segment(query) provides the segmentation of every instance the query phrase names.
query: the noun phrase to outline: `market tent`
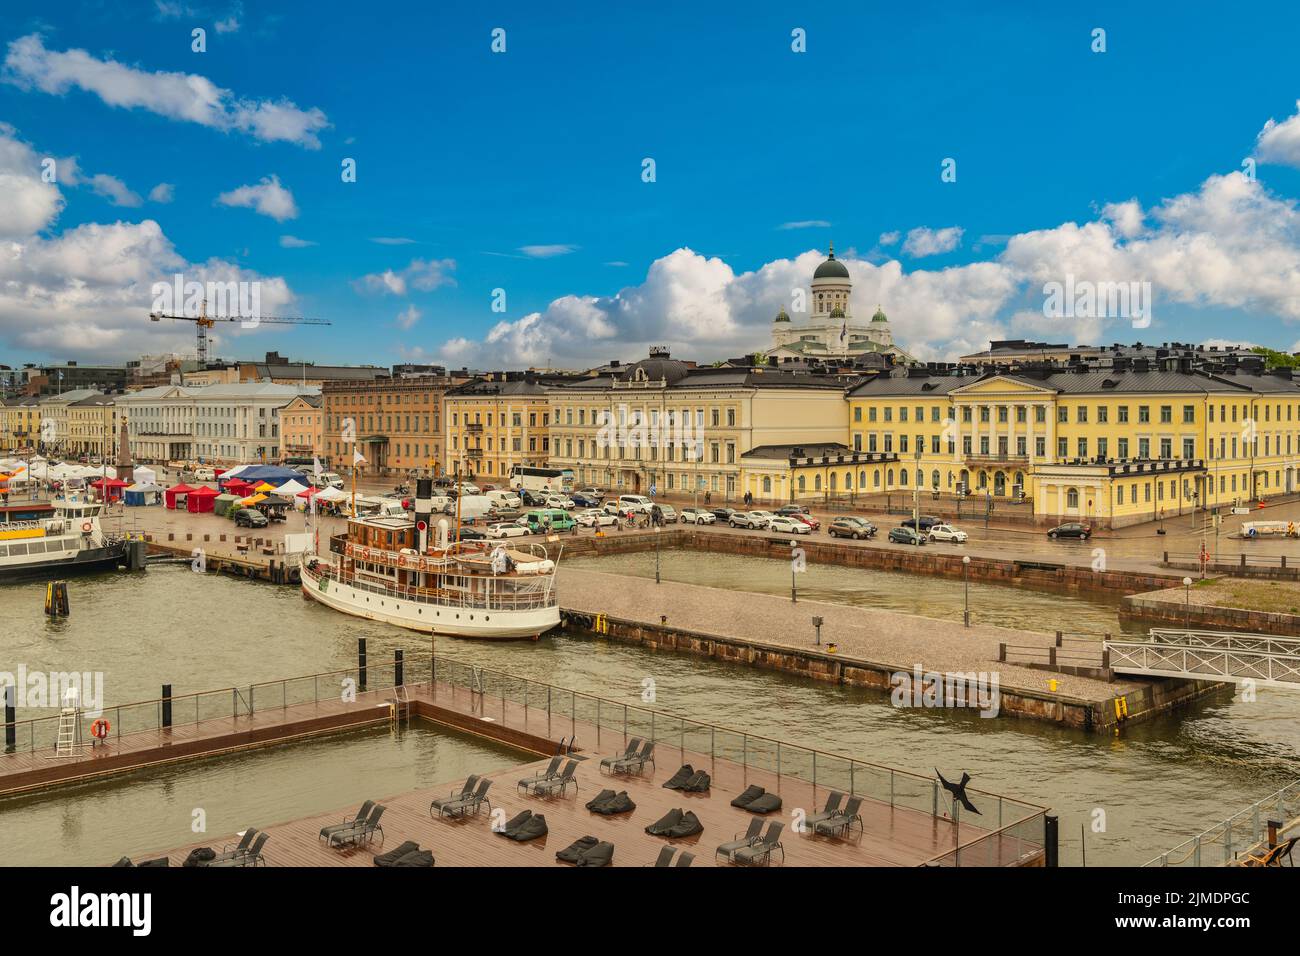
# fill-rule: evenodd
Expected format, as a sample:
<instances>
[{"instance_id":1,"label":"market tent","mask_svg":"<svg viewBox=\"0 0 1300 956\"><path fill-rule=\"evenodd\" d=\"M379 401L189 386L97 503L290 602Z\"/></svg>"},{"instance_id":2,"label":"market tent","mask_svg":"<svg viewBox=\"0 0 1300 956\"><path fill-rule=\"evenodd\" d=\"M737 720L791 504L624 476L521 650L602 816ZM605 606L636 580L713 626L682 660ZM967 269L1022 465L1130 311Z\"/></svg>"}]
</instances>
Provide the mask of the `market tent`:
<instances>
[{"instance_id":1,"label":"market tent","mask_svg":"<svg viewBox=\"0 0 1300 956\"><path fill-rule=\"evenodd\" d=\"M175 510L177 507L177 498L186 496L196 489L181 483L164 490L164 499L165 507L170 510Z\"/></svg>"},{"instance_id":2,"label":"market tent","mask_svg":"<svg viewBox=\"0 0 1300 956\"><path fill-rule=\"evenodd\" d=\"M236 469L240 478L244 480L256 483L264 481L269 482L273 485L290 480L299 480L303 477L301 472L286 467L265 465L256 465Z\"/></svg>"},{"instance_id":3,"label":"market tent","mask_svg":"<svg viewBox=\"0 0 1300 956\"><path fill-rule=\"evenodd\" d=\"M136 466L132 473L134 482L138 484L154 484L157 480L156 472L152 469L146 466Z\"/></svg>"},{"instance_id":4,"label":"market tent","mask_svg":"<svg viewBox=\"0 0 1300 956\"><path fill-rule=\"evenodd\" d=\"M125 489L124 503L129 506L142 506L156 504L165 489L151 482L138 482Z\"/></svg>"},{"instance_id":5,"label":"market tent","mask_svg":"<svg viewBox=\"0 0 1300 956\"><path fill-rule=\"evenodd\" d=\"M266 500L268 496L260 493L250 497L242 499L238 504L242 507L249 507L260 503Z\"/></svg>"},{"instance_id":6,"label":"market tent","mask_svg":"<svg viewBox=\"0 0 1300 956\"><path fill-rule=\"evenodd\" d=\"M255 485L254 490L258 492L265 492L267 493L275 491L275 486L266 481L261 481Z\"/></svg>"},{"instance_id":7,"label":"market tent","mask_svg":"<svg viewBox=\"0 0 1300 956\"><path fill-rule=\"evenodd\" d=\"M307 488L298 492L296 496L300 498L308 499L319 493L319 489L313 487L311 488Z\"/></svg>"},{"instance_id":8,"label":"market tent","mask_svg":"<svg viewBox=\"0 0 1300 956\"><path fill-rule=\"evenodd\" d=\"M338 501L347 499L349 496L346 492L332 487L328 487L319 491L316 496L318 501Z\"/></svg>"},{"instance_id":9,"label":"market tent","mask_svg":"<svg viewBox=\"0 0 1300 956\"><path fill-rule=\"evenodd\" d=\"M275 493L287 497L293 497L306 490L306 486L295 480L292 480L280 485L275 489Z\"/></svg>"},{"instance_id":10,"label":"market tent","mask_svg":"<svg viewBox=\"0 0 1300 956\"><path fill-rule=\"evenodd\" d=\"M220 494L214 489L207 486L200 486L192 491L187 497L186 510L191 513L205 513L212 512L214 507L214 500Z\"/></svg>"},{"instance_id":11,"label":"market tent","mask_svg":"<svg viewBox=\"0 0 1300 956\"><path fill-rule=\"evenodd\" d=\"M244 496L251 492L253 486L239 478L235 478L225 482L223 486L227 493Z\"/></svg>"},{"instance_id":12,"label":"market tent","mask_svg":"<svg viewBox=\"0 0 1300 956\"><path fill-rule=\"evenodd\" d=\"M240 496L226 493L219 495L214 499L214 503L213 512L218 516L227 516L233 510L239 507Z\"/></svg>"},{"instance_id":13,"label":"market tent","mask_svg":"<svg viewBox=\"0 0 1300 956\"><path fill-rule=\"evenodd\" d=\"M233 478L239 476L241 473L254 466L247 464L243 464L221 472L219 477L226 478Z\"/></svg>"},{"instance_id":14,"label":"market tent","mask_svg":"<svg viewBox=\"0 0 1300 956\"><path fill-rule=\"evenodd\" d=\"M100 478L91 482L90 486L101 492L105 500L112 501L121 497L123 490L130 484L117 478Z\"/></svg>"}]
</instances>

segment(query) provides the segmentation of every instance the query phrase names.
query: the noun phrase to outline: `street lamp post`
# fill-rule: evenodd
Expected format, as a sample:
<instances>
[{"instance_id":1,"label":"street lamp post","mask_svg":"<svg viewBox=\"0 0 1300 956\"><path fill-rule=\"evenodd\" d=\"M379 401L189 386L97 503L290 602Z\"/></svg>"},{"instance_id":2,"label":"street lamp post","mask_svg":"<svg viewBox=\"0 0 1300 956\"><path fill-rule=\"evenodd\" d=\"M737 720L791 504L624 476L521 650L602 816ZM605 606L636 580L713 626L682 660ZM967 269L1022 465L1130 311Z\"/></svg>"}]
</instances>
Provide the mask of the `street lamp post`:
<instances>
[{"instance_id":1,"label":"street lamp post","mask_svg":"<svg viewBox=\"0 0 1300 956\"><path fill-rule=\"evenodd\" d=\"M1190 626L1190 588L1192 584L1192 577L1184 577L1183 582L1185 593L1185 625Z\"/></svg>"},{"instance_id":2,"label":"street lamp post","mask_svg":"<svg viewBox=\"0 0 1300 956\"><path fill-rule=\"evenodd\" d=\"M653 529L654 533L655 553L655 578L656 584L661 583L660 570L660 556L659 539L660 525L656 524Z\"/></svg>"},{"instance_id":3,"label":"street lamp post","mask_svg":"<svg viewBox=\"0 0 1300 956\"><path fill-rule=\"evenodd\" d=\"M970 623L969 600L969 568L971 561L969 554L962 557L965 597L964 622L964 627L969 627Z\"/></svg>"}]
</instances>

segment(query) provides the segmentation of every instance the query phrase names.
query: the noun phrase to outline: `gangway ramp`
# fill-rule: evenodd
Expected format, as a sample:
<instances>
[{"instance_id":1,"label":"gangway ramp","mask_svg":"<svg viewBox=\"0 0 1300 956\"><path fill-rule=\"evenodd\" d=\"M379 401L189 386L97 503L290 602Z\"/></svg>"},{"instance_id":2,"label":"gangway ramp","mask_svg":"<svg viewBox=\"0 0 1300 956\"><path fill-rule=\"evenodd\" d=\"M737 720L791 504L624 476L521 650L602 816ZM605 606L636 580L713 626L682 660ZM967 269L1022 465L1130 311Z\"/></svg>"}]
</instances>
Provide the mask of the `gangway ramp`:
<instances>
[{"instance_id":1,"label":"gangway ramp","mask_svg":"<svg viewBox=\"0 0 1300 956\"><path fill-rule=\"evenodd\" d=\"M1114 672L1124 674L1244 683L1300 690L1300 638L1282 638L1265 635L1164 628L1155 628L1144 637L1124 637L1105 641L1110 667Z\"/></svg>"}]
</instances>

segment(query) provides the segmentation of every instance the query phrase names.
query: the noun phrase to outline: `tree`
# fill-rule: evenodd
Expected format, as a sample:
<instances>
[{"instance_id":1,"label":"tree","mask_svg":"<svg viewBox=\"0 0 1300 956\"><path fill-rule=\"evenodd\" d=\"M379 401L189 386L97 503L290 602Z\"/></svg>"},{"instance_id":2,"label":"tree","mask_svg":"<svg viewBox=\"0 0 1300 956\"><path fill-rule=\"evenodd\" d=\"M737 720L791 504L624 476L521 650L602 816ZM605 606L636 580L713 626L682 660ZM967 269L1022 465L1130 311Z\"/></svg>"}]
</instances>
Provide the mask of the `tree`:
<instances>
[{"instance_id":1,"label":"tree","mask_svg":"<svg viewBox=\"0 0 1300 956\"><path fill-rule=\"evenodd\" d=\"M1266 368L1270 369L1277 368L1300 368L1300 358L1295 355L1261 346L1252 348L1253 353L1263 356L1265 360Z\"/></svg>"}]
</instances>

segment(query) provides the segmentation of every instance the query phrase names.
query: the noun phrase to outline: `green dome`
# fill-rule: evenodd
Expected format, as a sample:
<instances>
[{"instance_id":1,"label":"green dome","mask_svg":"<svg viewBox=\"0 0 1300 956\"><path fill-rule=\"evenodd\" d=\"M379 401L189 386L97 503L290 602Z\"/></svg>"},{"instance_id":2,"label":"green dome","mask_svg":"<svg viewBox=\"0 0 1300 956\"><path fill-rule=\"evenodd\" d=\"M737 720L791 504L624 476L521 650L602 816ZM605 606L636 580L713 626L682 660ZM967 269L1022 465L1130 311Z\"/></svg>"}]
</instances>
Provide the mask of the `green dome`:
<instances>
[{"instance_id":1,"label":"green dome","mask_svg":"<svg viewBox=\"0 0 1300 956\"><path fill-rule=\"evenodd\" d=\"M833 252L831 252L828 259L818 266L814 274L814 280L831 278L838 279L850 279L849 272L842 262L834 258Z\"/></svg>"},{"instance_id":2,"label":"green dome","mask_svg":"<svg viewBox=\"0 0 1300 956\"><path fill-rule=\"evenodd\" d=\"M774 322L790 322L790 318L782 306L774 320Z\"/></svg>"},{"instance_id":3,"label":"green dome","mask_svg":"<svg viewBox=\"0 0 1300 956\"><path fill-rule=\"evenodd\" d=\"M887 323L888 321L887 317L879 305L871 320L873 322Z\"/></svg>"}]
</instances>

